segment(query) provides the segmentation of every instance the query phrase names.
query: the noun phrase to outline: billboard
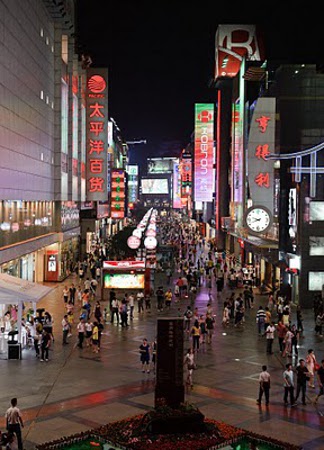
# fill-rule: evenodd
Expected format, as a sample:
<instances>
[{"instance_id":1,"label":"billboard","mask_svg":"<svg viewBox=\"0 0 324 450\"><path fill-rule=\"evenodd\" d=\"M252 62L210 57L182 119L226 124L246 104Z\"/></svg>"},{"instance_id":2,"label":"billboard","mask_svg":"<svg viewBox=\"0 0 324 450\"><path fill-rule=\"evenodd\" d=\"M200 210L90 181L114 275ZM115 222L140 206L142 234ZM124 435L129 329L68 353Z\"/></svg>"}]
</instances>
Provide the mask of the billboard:
<instances>
[{"instance_id":1,"label":"billboard","mask_svg":"<svg viewBox=\"0 0 324 450\"><path fill-rule=\"evenodd\" d=\"M263 61L264 59L263 42L256 30L256 26L247 24L243 25L234 24L236 25L219 25L216 32L215 43L215 80L219 77L227 77L232 78L236 76L240 70L242 62L245 59L249 61Z\"/></svg>"},{"instance_id":2,"label":"billboard","mask_svg":"<svg viewBox=\"0 0 324 450\"><path fill-rule=\"evenodd\" d=\"M163 157L159 158L147 158L147 173L151 174L152 173L169 173L173 171L173 164L176 159L177 161L177 158L171 157L170 158L166 157Z\"/></svg>"},{"instance_id":3,"label":"billboard","mask_svg":"<svg viewBox=\"0 0 324 450\"><path fill-rule=\"evenodd\" d=\"M124 170L118 169L113 169L111 173L111 218L125 218L125 174Z\"/></svg>"},{"instance_id":4,"label":"billboard","mask_svg":"<svg viewBox=\"0 0 324 450\"><path fill-rule=\"evenodd\" d=\"M173 208L178 209L182 207L181 198L181 178L180 165L178 162L174 162L173 173Z\"/></svg>"},{"instance_id":5,"label":"billboard","mask_svg":"<svg viewBox=\"0 0 324 450\"><path fill-rule=\"evenodd\" d=\"M169 194L169 192L168 179L161 178L149 178L145 179L141 179L141 182L142 194Z\"/></svg>"},{"instance_id":6,"label":"billboard","mask_svg":"<svg viewBox=\"0 0 324 450\"><path fill-rule=\"evenodd\" d=\"M214 189L214 108L214 104L195 104L195 133L194 156L194 200L197 202L212 202Z\"/></svg>"},{"instance_id":7,"label":"billboard","mask_svg":"<svg viewBox=\"0 0 324 450\"><path fill-rule=\"evenodd\" d=\"M104 288L107 289L144 289L145 283L145 276L143 272L143 274L133 273L109 273L111 274L106 273L103 277L104 281Z\"/></svg>"},{"instance_id":8,"label":"billboard","mask_svg":"<svg viewBox=\"0 0 324 450\"><path fill-rule=\"evenodd\" d=\"M108 123L108 70L105 68L97 68L99 69L89 68L87 72L86 107L86 197L88 201L104 201L108 199L107 176Z\"/></svg>"},{"instance_id":9,"label":"billboard","mask_svg":"<svg viewBox=\"0 0 324 450\"><path fill-rule=\"evenodd\" d=\"M273 215L274 193L274 161L266 158L271 154L275 152L275 136L276 114L276 99L271 97L260 97L257 101L252 117L248 143L248 178L251 198L254 205L267 207Z\"/></svg>"}]
</instances>

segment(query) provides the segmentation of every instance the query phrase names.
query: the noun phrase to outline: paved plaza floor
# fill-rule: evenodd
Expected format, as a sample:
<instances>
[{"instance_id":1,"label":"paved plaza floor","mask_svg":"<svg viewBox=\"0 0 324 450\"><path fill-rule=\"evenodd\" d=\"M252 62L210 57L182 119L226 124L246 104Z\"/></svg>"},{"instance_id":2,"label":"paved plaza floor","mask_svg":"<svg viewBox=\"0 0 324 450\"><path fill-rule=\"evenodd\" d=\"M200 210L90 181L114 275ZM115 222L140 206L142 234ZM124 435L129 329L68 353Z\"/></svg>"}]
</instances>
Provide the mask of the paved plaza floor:
<instances>
[{"instance_id":1,"label":"paved plaza floor","mask_svg":"<svg viewBox=\"0 0 324 450\"><path fill-rule=\"evenodd\" d=\"M173 305L170 312L157 313L156 298L152 298L152 311L139 314L135 311L135 317L127 329L116 325L106 324L104 329L100 354L93 354L89 348L80 349L76 347L77 333L73 332L69 345L62 346L61 323L64 312L62 293L63 285L78 281L72 275L65 283L54 285L55 289L37 305L46 308L54 317L54 331L55 341L50 352L50 362L40 362L35 356L34 349L24 350L21 360L0 360L0 404L3 417L12 397L17 397L25 422L23 433L25 449L34 449L36 444L83 431L116 420L147 411L154 406L154 374L141 373L138 350L144 336L151 342L155 336L158 315L177 315L179 305ZM283 383L282 376L287 359L281 357L276 339L273 355L267 355L265 338L258 337L255 317L258 304L266 305L267 297L255 295L255 308L247 311L245 325L241 328L229 327L224 329L221 324L223 302L230 293L226 288L217 299L214 290L212 304L216 318L216 327L211 345L204 344L197 355L198 368L194 373L194 388L186 392L186 400L197 405L205 416L298 445L302 445L304 449L324 449L324 396L320 399L317 408L312 403L318 388L307 391L307 404L291 408L283 406ZM304 311L304 337L300 340L299 357L306 357L308 348L314 348L318 360L324 358L323 338L314 335L313 311ZM258 392L258 377L263 364L267 364L272 380L269 407L256 405ZM198 307L199 313L204 314L209 300L207 288L202 286L192 306ZM166 287L166 276L159 272L156 285L162 282ZM183 313L189 303L188 299L181 301L179 312ZM190 338L185 335L185 348L190 346ZM0 429L4 430L4 417L0 421ZM104 301L103 308L108 305Z\"/></svg>"}]
</instances>

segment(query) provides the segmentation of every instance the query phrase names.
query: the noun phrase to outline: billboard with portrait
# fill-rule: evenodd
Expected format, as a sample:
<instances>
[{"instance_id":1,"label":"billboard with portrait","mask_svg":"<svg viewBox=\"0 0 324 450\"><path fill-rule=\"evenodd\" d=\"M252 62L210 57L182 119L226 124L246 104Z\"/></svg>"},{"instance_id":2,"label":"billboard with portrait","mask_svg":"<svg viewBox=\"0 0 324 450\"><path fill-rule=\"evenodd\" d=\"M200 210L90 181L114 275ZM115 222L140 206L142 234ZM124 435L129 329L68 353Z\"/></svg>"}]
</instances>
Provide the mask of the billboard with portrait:
<instances>
[{"instance_id":1,"label":"billboard with portrait","mask_svg":"<svg viewBox=\"0 0 324 450\"><path fill-rule=\"evenodd\" d=\"M169 194L169 190L168 179L166 178L143 178L141 181L142 194Z\"/></svg>"}]
</instances>

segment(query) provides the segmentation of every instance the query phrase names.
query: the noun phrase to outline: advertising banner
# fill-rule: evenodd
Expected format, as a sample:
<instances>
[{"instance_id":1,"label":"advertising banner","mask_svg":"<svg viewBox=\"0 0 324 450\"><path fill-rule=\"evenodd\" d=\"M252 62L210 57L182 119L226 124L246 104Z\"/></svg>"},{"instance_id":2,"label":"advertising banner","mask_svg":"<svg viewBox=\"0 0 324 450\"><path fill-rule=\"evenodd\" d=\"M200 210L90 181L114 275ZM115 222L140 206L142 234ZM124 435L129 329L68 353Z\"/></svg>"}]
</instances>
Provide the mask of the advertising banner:
<instances>
[{"instance_id":1,"label":"advertising banner","mask_svg":"<svg viewBox=\"0 0 324 450\"><path fill-rule=\"evenodd\" d=\"M249 61L262 61L264 58L263 53L263 44L262 40L256 31L256 26L247 24L243 25L234 24L236 25L219 25L216 32L215 43L215 80L219 77L227 77L232 78L237 75L241 67L242 62L244 58Z\"/></svg>"},{"instance_id":2,"label":"advertising banner","mask_svg":"<svg viewBox=\"0 0 324 450\"><path fill-rule=\"evenodd\" d=\"M86 167L86 197L88 201L104 201L108 199L107 178L107 161L108 139L108 70L104 68L97 68L99 69L89 68L87 72L86 107Z\"/></svg>"},{"instance_id":3,"label":"advertising banner","mask_svg":"<svg viewBox=\"0 0 324 450\"><path fill-rule=\"evenodd\" d=\"M194 200L202 202L212 202L214 189L214 128L214 104L195 104L195 134L194 157Z\"/></svg>"},{"instance_id":4,"label":"advertising banner","mask_svg":"<svg viewBox=\"0 0 324 450\"><path fill-rule=\"evenodd\" d=\"M118 169L113 169L111 175L112 180L111 187L111 218L125 218L125 174L124 170Z\"/></svg>"},{"instance_id":5,"label":"advertising banner","mask_svg":"<svg viewBox=\"0 0 324 450\"><path fill-rule=\"evenodd\" d=\"M276 112L276 99L269 97L260 97L257 102L253 114L250 129L248 147L248 176L250 193L253 205L266 206L270 211L273 215L274 191L274 173L273 160L266 159L271 153L275 153L275 134Z\"/></svg>"}]
</instances>

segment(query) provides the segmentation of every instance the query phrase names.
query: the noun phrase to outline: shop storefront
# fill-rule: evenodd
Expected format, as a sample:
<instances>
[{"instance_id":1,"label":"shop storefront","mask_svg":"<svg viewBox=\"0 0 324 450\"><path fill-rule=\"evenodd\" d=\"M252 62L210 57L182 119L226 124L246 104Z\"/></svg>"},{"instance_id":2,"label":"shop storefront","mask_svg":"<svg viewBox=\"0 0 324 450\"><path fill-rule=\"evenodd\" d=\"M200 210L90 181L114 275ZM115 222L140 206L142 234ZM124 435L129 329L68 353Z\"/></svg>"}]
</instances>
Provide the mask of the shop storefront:
<instances>
[{"instance_id":1,"label":"shop storefront","mask_svg":"<svg viewBox=\"0 0 324 450\"><path fill-rule=\"evenodd\" d=\"M35 279L35 253L31 253L20 258L15 259L1 265L0 268L0 273L4 273L16 277L33 282Z\"/></svg>"},{"instance_id":2,"label":"shop storefront","mask_svg":"<svg viewBox=\"0 0 324 450\"><path fill-rule=\"evenodd\" d=\"M45 248L44 257L44 277L45 281L61 281L68 277L74 269L75 265L79 259L79 237L75 237L63 242L58 242L49 246Z\"/></svg>"}]
</instances>

